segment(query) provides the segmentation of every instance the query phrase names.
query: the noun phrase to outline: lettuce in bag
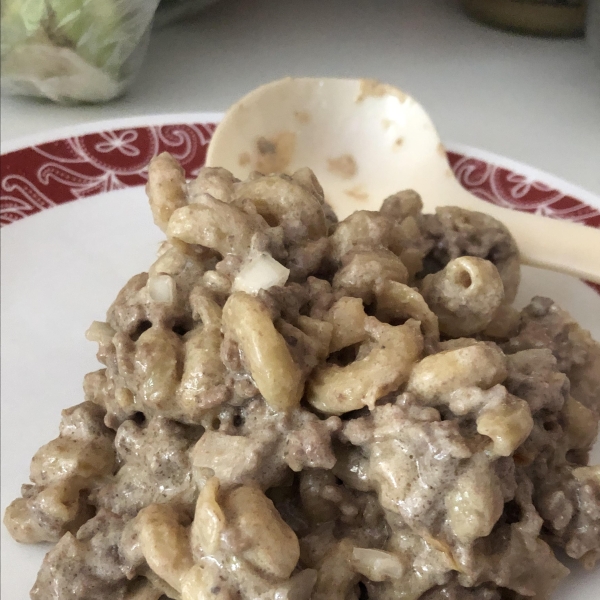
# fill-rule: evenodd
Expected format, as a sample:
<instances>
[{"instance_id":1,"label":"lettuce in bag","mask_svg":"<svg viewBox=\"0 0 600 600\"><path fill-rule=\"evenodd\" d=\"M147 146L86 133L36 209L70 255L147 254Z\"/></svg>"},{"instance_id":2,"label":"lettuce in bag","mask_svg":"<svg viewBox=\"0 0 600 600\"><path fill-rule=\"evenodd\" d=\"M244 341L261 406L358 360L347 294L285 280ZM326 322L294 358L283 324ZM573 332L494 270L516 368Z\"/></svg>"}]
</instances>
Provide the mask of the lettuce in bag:
<instances>
[{"instance_id":1,"label":"lettuce in bag","mask_svg":"<svg viewBox=\"0 0 600 600\"><path fill-rule=\"evenodd\" d=\"M109 100L121 94L130 82L142 60L153 19L159 0L1 0L1 71L3 92L40 96L63 102L96 102Z\"/></svg>"}]
</instances>

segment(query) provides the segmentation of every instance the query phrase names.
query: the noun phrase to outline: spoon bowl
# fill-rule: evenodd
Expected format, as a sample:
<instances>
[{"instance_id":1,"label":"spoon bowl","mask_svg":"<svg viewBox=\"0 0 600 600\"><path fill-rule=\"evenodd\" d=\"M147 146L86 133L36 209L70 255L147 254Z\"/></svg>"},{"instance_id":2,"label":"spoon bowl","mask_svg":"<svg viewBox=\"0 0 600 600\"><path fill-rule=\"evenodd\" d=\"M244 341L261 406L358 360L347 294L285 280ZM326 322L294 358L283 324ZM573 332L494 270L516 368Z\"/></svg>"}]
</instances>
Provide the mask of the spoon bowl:
<instances>
[{"instance_id":1,"label":"spoon bowl","mask_svg":"<svg viewBox=\"0 0 600 600\"><path fill-rule=\"evenodd\" d=\"M451 205L487 213L504 222L518 242L523 262L600 282L600 231L577 224L514 211L490 204L471 194L458 183L449 165L443 145L429 116L418 102L397 88L371 80L300 78L285 78L255 89L231 107L217 128L209 146L206 165L225 167L241 179L255 170L265 173L288 172L307 166L313 170L321 183L327 200L341 219L358 210L378 210L386 196L410 187L420 193L426 211L433 212L437 206Z\"/></svg>"}]
</instances>

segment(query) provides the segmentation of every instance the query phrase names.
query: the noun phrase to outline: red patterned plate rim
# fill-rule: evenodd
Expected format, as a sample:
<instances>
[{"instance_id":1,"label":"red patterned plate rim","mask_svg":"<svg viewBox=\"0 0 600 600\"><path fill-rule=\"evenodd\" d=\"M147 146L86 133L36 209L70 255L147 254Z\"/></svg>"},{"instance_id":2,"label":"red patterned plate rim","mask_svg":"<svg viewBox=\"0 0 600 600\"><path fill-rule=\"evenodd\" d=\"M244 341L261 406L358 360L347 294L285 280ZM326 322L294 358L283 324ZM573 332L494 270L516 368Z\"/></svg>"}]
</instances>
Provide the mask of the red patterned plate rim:
<instances>
[{"instance_id":1,"label":"red patterned plate rim","mask_svg":"<svg viewBox=\"0 0 600 600\"><path fill-rule=\"evenodd\" d=\"M0 168L0 226L5 226L54 206L105 192L144 184L146 180L146 164L156 152L169 151L181 161L188 176L193 176L204 163L207 146L216 125L222 117L222 113L185 113L181 114L136 117L90 123L30 136L2 144L2 162ZM590 192L543 171L498 155L456 143L446 143L450 164L462 185L484 200L514 209L575 221L600 229L600 197Z\"/></svg>"}]
</instances>

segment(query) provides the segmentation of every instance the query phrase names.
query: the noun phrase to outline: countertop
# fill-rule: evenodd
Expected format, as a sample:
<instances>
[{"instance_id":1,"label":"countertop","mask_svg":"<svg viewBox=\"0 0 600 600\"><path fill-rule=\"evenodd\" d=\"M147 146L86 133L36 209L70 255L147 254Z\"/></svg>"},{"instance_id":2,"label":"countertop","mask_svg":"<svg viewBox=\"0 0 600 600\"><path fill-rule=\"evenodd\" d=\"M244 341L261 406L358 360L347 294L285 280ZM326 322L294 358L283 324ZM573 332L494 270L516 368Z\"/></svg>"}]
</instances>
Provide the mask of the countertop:
<instances>
[{"instance_id":1,"label":"countertop","mask_svg":"<svg viewBox=\"0 0 600 600\"><path fill-rule=\"evenodd\" d=\"M418 99L428 109L443 139L467 144L522 161L600 194L600 72L585 41L526 37L498 31L468 20L454 0L222 0L195 19L153 32L143 69L126 97L108 104L93 106L63 106L22 98L2 98L1 135L3 141L54 128L111 118L148 114L222 110L252 88L282 76L314 76L369 77L395 84Z\"/></svg>"}]
</instances>

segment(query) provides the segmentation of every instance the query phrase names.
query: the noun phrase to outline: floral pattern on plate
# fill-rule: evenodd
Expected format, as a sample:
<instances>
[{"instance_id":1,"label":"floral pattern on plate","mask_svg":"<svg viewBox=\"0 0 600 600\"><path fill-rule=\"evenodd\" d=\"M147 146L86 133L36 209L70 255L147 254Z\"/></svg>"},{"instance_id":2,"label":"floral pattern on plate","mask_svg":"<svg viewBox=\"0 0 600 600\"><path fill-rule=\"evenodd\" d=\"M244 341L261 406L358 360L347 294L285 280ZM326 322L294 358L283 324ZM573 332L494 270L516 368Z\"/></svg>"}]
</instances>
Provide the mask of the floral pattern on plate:
<instances>
[{"instance_id":1,"label":"floral pattern on plate","mask_svg":"<svg viewBox=\"0 0 600 600\"><path fill-rule=\"evenodd\" d=\"M3 155L0 171L0 226L5 226L53 206L101 193L145 184L147 177L147 164L156 153L168 151L182 163L188 177L193 177L204 163L208 144L216 127L215 123L177 124L126 128L95 132L23 148ZM448 158L456 177L465 188L486 201L514 209L577 222L600 229L600 211L576 198L542 182L498 165L453 151L448 151ZM600 286L593 287L600 293Z\"/></svg>"}]
</instances>

